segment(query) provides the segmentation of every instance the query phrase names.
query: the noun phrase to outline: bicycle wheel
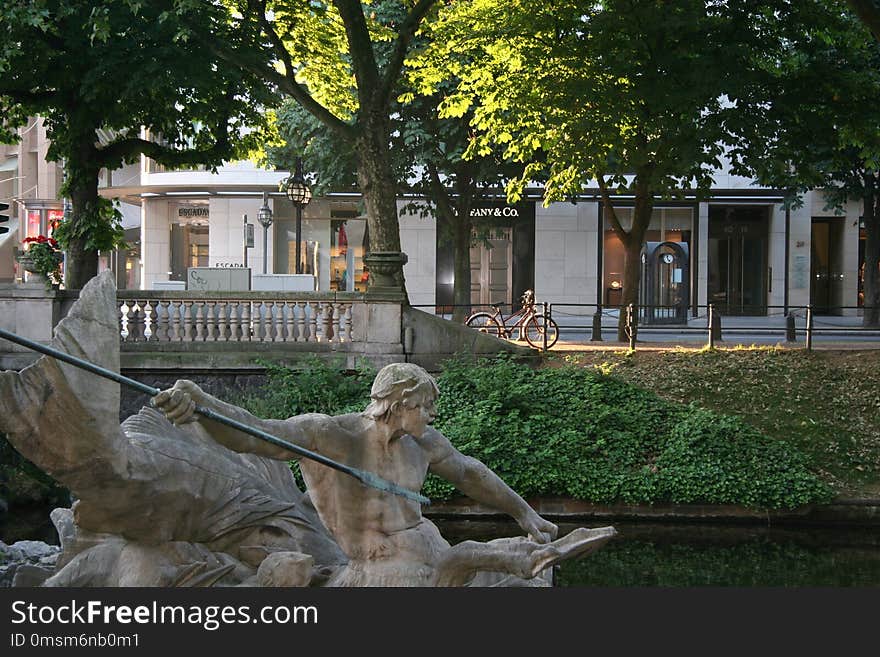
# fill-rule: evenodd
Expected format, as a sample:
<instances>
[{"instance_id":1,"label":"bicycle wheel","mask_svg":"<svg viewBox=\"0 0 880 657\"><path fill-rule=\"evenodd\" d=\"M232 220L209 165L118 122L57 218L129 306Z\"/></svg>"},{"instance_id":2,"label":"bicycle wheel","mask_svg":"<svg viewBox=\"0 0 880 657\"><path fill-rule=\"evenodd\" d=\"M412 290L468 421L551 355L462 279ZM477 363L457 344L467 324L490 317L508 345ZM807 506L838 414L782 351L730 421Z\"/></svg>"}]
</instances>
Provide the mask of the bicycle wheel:
<instances>
[{"instance_id":1,"label":"bicycle wheel","mask_svg":"<svg viewBox=\"0 0 880 657\"><path fill-rule=\"evenodd\" d=\"M485 333L498 337L502 337L502 330L496 319L488 313L482 312L478 312L470 316L467 320L466 325L479 331Z\"/></svg>"},{"instance_id":2,"label":"bicycle wheel","mask_svg":"<svg viewBox=\"0 0 880 657\"><path fill-rule=\"evenodd\" d=\"M546 329L546 348L550 348L556 343L559 333L558 326L554 320L544 315L535 315L526 323L525 332L526 339L531 346L542 350L545 346L545 327Z\"/></svg>"}]
</instances>

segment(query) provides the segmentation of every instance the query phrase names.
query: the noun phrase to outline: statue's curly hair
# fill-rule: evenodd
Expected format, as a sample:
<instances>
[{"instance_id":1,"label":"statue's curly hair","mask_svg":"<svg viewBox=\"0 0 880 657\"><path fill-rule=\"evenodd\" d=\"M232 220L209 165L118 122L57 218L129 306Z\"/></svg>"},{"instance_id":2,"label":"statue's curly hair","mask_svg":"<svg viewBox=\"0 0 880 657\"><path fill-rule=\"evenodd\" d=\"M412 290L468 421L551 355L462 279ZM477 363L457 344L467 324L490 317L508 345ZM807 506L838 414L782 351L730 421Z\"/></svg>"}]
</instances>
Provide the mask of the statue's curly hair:
<instances>
[{"instance_id":1,"label":"statue's curly hair","mask_svg":"<svg viewBox=\"0 0 880 657\"><path fill-rule=\"evenodd\" d=\"M394 363L385 367L377 374L371 389L371 402L363 412L363 415L375 420L385 420L396 411L399 405L410 408L424 401L436 399L439 394L439 389L433 377L424 369L414 364L408 363Z\"/></svg>"}]
</instances>

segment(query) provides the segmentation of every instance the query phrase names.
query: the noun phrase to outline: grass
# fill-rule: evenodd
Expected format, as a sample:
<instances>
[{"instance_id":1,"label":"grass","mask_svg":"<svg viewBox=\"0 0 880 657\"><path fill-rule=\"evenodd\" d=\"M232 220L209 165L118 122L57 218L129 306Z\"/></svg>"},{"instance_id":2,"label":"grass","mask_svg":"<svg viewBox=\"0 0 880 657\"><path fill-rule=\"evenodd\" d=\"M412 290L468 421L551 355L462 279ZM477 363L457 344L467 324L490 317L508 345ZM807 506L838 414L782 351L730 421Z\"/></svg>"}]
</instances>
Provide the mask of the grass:
<instances>
[{"instance_id":1,"label":"grass","mask_svg":"<svg viewBox=\"0 0 880 657\"><path fill-rule=\"evenodd\" d=\"M552 366L567 362L600 369L628 382L650 390L671 401L690 403L740 418L769 436L788 441L810 457L813 469L842 497L877 497L880 493L880 350L852 351L813 351L752 347L735 349L646 351L590 351L551 356L547 365Z\"/></svg>"}]
</instances>

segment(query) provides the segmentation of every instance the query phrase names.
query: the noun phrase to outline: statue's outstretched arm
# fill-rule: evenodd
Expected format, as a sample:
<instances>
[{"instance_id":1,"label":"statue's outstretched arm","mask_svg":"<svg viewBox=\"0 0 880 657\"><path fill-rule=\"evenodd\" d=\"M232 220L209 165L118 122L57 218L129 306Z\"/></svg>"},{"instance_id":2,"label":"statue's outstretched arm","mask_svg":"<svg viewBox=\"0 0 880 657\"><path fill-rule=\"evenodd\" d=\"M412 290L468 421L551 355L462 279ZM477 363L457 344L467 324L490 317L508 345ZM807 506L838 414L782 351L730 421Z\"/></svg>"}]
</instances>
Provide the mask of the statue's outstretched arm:
<instances>
[{"instance_id":1,"label":"statue's outstretched arm","mask_svg":"<svg viewBox=\"0 0 880 657\"><path fill-rule=\"evenodd\" d=\"M269 458L284 460L299 459L299 455L284 448L256 438L236 429L204 417L195 412L196 405L207 408L232 419L307 449L313 449L311 435L304 423L297 418L286 420L268 420L260 418L241 408L218 399L202 390L197 384L188 380L178 380L172 388L163 391L153 398L153 404L166 415L169 420L176 424L198 421L216 442L236 452L250 453Z\"/></svg>"},{"instance_id":2,"label":"statue's outstretched arm","mask_svg":"<svg viewBox=\"0 0 880 657\"><path fill-rule=\"evenodd\" d=\"M434 429L429 429L425 436L431 443L432 462L429 467L429 471L445 479L454 485L463 493L478 502L488 505L513 517L524 530L537 542L544 543L556 537L558 529L555 525L541 518L527 502L507 485L503 480L477 459L464 455L453 447L446 437Z\"/></svg>"}]
</instances>

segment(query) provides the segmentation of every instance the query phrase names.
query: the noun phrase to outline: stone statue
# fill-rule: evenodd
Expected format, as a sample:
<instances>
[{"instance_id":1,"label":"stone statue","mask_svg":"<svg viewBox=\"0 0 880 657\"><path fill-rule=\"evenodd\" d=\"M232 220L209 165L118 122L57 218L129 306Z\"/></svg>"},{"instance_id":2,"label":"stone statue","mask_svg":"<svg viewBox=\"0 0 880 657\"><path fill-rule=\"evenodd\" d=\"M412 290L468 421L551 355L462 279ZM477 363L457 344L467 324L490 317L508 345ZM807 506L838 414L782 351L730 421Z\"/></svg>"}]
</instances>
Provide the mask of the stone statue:
<instances>
[{"instance_id":1,"label":"stone statue","mask_svg":"<svg viewBox=\"0 0 880 657\"><path fill-rule=\"evenodd\" d=\"M56 510L52 516L61 537L62 553L46 586L244 586L519 585L544 581L534 576L558 560L593 551L614 535L614 528L581 529L553 542L558 528L541 517L484 465L456 451L443 435L430 427L437 390L434 380L418 366L395 363L378 374L365 412L334 417L312 413L284 420L263 420L208 395L190 381L180 381L153 399L161 412L149 407L118 425L119 385L46 356L21 372L0 372L0 428L17 450L72 490L77 499L72 510ZM331 458L367 470L417 492L429 470L449 480L467 494L514 517L529 536L449 545L431 522L423 518L418 503L368 487L342 473L304 458L300 462L309 492L299 491L286 462L297 455L192 413L198 403ZM108 273L91 280L66 318L57 326L52 346L112 370L120 368L113 277Z\"/></svg>"}]
</instances>

